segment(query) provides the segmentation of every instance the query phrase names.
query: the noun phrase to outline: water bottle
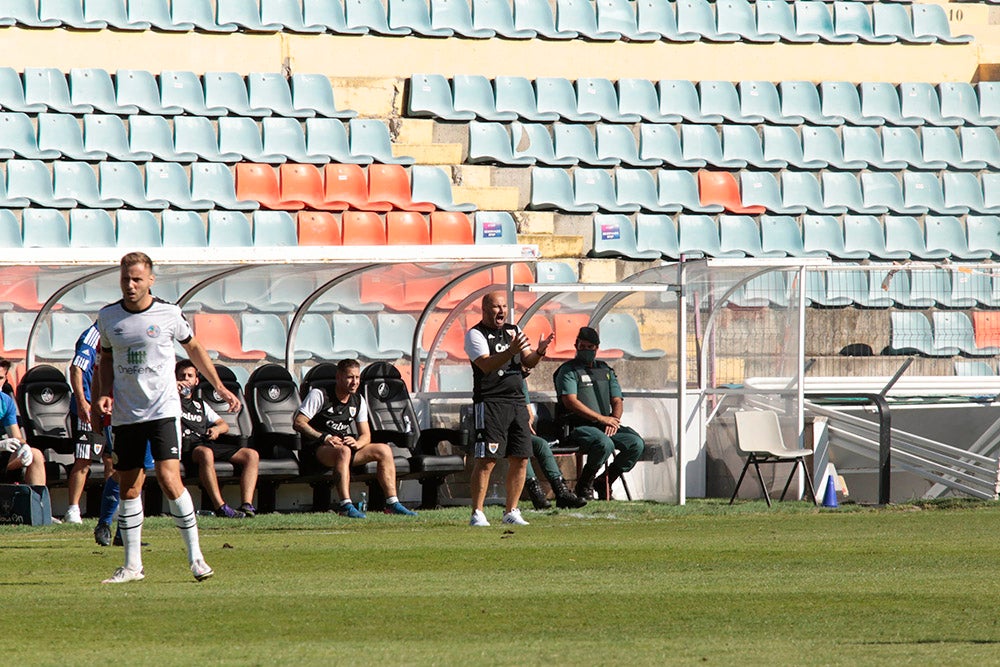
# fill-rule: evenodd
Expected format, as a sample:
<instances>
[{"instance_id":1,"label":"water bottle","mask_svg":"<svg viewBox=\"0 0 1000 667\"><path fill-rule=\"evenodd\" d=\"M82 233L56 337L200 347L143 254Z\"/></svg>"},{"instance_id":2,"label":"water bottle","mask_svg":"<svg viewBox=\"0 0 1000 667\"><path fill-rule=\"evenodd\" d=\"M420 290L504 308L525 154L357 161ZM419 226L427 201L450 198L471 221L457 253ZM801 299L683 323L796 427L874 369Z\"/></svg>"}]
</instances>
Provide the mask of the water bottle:
<instances>
[{"instance_id":1,"label":"water bottle","mask_svg":"<svg viewBox=\"0 0 1000 667\"><path fill-rule=\"evenodd\" d=\"M361 492L359 501L357 505L357 509L362 512L365 512L367 509L367 492Z\"/></svg>"},{"instance_id":2,"label":"water bottle","mask_svg":"<svg viewBox=\"0 0 1000 667\"><path fill-rule=\"evenodd\" d=\"M403 415L403 433L412 433L412 428L410 419L408 415Z\"/></svg>"}]
</instances>

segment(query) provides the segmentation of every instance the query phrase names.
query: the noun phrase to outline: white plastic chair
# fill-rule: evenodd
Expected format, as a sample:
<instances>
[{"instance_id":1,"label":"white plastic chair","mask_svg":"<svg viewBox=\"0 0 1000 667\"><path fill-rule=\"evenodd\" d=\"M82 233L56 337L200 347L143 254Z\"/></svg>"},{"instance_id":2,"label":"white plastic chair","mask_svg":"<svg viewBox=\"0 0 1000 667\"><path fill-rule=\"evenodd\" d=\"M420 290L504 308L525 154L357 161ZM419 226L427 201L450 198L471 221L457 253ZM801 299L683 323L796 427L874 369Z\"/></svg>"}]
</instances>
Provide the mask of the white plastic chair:
<instances>
[{"instance_id":1,"label":"white plastic chair","mask_svg":"<svg viewBox=\"0 0 1000 667\"><path fill-rule=\"evenodd\" d=\"M816 504L815 493L805 457L812 454L812 449L789 449L784 445L777 414L772 411L740 411L735 413L738 450L748 456L730 501L733 504L750 464L754 466L761 489L769 508L771 500L759 468L759 464L777 464L787 462L793 463L793 467L779 499L783 500L797 468L801 464L806 482L808 497Z\"/></svg>"}]
</instances>

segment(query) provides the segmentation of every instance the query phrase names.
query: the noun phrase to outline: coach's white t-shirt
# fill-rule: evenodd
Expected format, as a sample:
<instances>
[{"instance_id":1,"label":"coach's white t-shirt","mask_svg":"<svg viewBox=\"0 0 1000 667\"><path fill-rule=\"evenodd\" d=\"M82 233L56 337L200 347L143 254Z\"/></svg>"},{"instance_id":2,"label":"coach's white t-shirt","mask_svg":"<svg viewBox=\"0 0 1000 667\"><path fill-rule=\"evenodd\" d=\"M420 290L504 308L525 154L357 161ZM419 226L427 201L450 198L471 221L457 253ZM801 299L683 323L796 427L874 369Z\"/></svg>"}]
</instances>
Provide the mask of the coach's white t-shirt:
<instances>
[{"instance_id":1,"label":"coach's white t-shirt","mask_svg":"<svg viewBox=\"0 0 1000 667\"><path fill-rule=\"evenodd\" d=\"M112 425L122 425L181 416L181 405L174 372L176 361L174 341L183 344L192 339L192 330L178 306L154 297L153 302L147 309L137 313L126 311L121 300L100 309L97 322L102 350L111 349L114 362L114 397Z\"/></svg>"}]
</instances>

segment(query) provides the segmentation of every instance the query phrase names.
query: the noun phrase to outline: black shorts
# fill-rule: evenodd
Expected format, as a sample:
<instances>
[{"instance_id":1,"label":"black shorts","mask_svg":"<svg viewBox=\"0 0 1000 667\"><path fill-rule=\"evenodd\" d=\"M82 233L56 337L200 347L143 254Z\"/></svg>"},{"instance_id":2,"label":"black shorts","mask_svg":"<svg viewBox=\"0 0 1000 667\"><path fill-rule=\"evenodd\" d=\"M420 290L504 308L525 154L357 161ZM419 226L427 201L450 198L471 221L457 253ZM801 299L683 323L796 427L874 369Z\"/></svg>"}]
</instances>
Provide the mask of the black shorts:
<instances>
[{"instance_id":1,"label":"black shorts","mask_svg":"<svg viewBox=\"0 0 1000 667\"><path fill-rule=\"evenodd\" d=\"M186 467L194 465L193 456L194 449L201 446L211 449L215 462L229 462L242 448L240 444L229 442L221 442L217 440L202 443L195 445L189 450L185 450L182 456L182 461Z\"/></svg>"},{"instance_id":2,"label":"black shorts","mask_svg":"<svg viewBox=\"0 0 1000 667\"><path fill-rule=\"evenodd\" d=\"M173 417L112 427L114 442L112 458L116 470L134 470L144 467L146 445L148 441L154 461L173 460L180 460L181 451L180 442L180 418Z\"/></svg>"},{"instance_id":3,"label":"black shorts","mask_svg":"<svg viewBox=\"0 0 1000 667\"><path fill-rule=\"evenodd\" d=\"M316 454L317 449L323 444L321 440L317 440L307 443L302 443L300 451L300 459L305 469L312 472L320 472L330 469L317 459ZM353 468L357 450L351 450L349 466Z\"/></svg>"},{"instance_id":4,"label":"black shorts","mask_svg":"<svg viewBox=\"0 0 1000 667\"><path fill-rule=\"evenodd\" d=\"M505 457L528 458L532 455L531 435L527 405L519 402L478 402L473 404L476 433L474 452L475 458L501 458Z\"/></svg>"}]
</instances>

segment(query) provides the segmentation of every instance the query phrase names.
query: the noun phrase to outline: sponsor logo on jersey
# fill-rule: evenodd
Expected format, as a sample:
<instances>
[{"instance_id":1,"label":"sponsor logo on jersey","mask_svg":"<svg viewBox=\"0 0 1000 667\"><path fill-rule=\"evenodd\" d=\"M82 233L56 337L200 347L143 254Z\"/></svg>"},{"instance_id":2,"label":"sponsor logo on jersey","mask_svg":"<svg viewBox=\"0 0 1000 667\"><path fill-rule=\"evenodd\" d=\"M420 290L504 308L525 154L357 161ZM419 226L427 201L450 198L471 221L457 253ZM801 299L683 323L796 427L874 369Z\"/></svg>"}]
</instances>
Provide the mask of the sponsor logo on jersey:
<instances>
[{"instance_id":1,"label":"sponsor logo on jersey","mask_svg":"<svg viewBox=\"0 0 1000 667\"><path fill-rule=\"evenodd\" d=\"M126 359L126 363L134 365L141 365L146 363L147 355L146 350L142 349L136 350L130 347L127 351Z\"/></svg>"}]
</instances>

